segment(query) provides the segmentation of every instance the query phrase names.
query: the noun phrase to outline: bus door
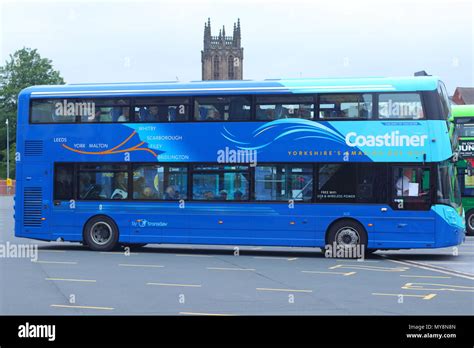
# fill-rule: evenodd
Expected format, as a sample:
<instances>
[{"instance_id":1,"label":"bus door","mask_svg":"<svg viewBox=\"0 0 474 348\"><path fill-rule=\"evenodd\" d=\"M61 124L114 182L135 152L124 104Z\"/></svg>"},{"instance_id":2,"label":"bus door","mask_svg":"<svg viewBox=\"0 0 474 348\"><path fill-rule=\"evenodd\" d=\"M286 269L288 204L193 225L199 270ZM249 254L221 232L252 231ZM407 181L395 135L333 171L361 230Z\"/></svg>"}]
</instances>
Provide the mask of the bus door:
<instances>
[{"instance_id":1,"label":"bus door","mask_svg":"<svg viewBox=\"0 0 474 348\"><path fill-rule=\"evenodd\" d=\"M76 203L74 199L75 195L74 190L74 164L70 163L56 163L53 169L53 178L50 180L53 186L51 191L53 198L51 212L52 210L50 225L58 229L57 231L53 230L53 232L67 232L67 228L70 228L74 222Z\"/></svg>"},{"instance_id":2,"label":"bus door","mask_svg":"<svg viewBox=\"0 0 474 348\"><path fill-rule=\"evenodd\" d=\"M393 233L397 241L402 241L413 242L414 246L419 243L426 244L435 242L435 216L430 211L432 203L433 191L435 186L434 183L432 170L430 166L397 165L392 167L390 178L391 192L391 204L392 212L388 214L390 222L387 227L386 231Z\"/></svg>"}]
</instances>

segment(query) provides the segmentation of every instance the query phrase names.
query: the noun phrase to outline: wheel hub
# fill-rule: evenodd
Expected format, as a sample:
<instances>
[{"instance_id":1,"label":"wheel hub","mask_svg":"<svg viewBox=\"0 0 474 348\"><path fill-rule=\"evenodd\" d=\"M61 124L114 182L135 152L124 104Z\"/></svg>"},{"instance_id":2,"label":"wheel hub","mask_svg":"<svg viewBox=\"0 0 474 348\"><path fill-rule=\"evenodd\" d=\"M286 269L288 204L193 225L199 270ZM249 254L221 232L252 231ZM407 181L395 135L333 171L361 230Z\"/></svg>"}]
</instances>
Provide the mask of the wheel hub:
<instances>
[{"instance_id":1,"label":"wheel hub","mask_svg":"<svg viewBox=\"0 0 474 348\"><path fill-rule=\"evenodd\" d=\"M104 222L97 222L92 226L91 231L91 237L94 242L95 243L99 245L103 245L108 243L112 237L112 229L110 225Z\"/></svg>"},{"instance_id":2,"label":"wheel hub","mask_svg":"<svg viewBox=\"0 0 474 348\"><path fill-rule=\"evenodd\" d=\"M344 227L339 230L336 234L336 240L337 244L347 246L351 246L356 245L358 244L360 239L359 234L354 228L350 227Z\"/></svg>"}]
</instances>

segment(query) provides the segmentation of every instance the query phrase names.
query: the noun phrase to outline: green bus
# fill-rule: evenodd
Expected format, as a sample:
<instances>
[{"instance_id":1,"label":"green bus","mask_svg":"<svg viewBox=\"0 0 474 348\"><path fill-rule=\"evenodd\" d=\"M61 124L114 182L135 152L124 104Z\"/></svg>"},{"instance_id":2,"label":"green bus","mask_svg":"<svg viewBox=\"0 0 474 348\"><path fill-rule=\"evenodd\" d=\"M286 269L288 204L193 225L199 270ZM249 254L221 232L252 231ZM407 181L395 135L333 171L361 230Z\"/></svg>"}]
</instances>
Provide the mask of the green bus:
<instances>
[{"instance_id":1,"label":"green bus","mask_svg":"<svg viewBox=\"0 0 474 348\"><path fill-rule=\"evenodd\" d=\"M466 231L468 235L474 235L474 172L473 168L474 160L474 105L452 105L452 117L454 124L454 138L458 140L459 158L457 165L457 170L462 197L462 204L465 212L466 226Z\"/></svg>"}]
</instances>

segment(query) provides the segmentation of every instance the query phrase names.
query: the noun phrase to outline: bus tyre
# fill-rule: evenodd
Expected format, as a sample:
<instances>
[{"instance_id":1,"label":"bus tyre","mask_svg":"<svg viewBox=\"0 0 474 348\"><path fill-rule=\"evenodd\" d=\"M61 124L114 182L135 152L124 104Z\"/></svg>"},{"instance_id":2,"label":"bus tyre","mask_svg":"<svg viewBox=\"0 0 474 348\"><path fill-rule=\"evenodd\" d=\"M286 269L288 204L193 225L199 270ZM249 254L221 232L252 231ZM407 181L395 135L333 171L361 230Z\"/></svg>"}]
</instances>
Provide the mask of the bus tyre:
<instances>
[{"instance_id":1,"label":"bus tyre","mask_svg":"<svg viewBox=\"0 0 474 348\"><path fill-rule=\"evenodd\" d=\"M468 211L465 218L466 222L466 234L470 236L473 236L474 234L474 210L469 210L471 211Z\"/></svg>"},{"instance_id":2,"label":"bus tyre","mask_svg":"<svg viewBox=\"0 0 474 348\"><path fill-rule=\"evenodd\" d=\"M368 241L367 234L365 230L361 224L352 220L340 220L333 224L330 228L327 235L327 243L332 250L334 245L338 248L338 250L333 250L332 257L338 257L337 251L341 248L346 248L347 253L343 253L345 258L358 258L362 256L359 253L365 252ZM327 252L324 256L328 256ZM351 252L348 251L352 248Z\"/></svg>"},{"instance_id":3,"label":"bus tyre","mask_svg":"<svg viewBox=\"0 0 474 348\"><path fill-rule=\"evenodd\" d=\"M84 231L84 241L86 245L88 245L91 250L98 251L109 251L114 249L117 245L119 234L118 228L114 221L110 218L106 216L96 216L89 220L85 226Z\"/></svg>"}]
</instances>

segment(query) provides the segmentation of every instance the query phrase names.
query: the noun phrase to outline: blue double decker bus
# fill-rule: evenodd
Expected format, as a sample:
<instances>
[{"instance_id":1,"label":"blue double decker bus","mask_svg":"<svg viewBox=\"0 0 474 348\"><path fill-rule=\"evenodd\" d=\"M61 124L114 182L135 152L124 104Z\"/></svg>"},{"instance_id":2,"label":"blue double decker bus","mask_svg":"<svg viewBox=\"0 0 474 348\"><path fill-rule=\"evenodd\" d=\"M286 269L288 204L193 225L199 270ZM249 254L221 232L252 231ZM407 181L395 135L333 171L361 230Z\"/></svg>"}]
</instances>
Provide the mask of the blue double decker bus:
<instances>
[{"instance_id":1,"label":"blue double decker bus","mask_svg":"<svg viewBox=\"0 0 474 348\"><path fill-rule=\"evenodd\" d=\"M448 130L449 104L443 83L437 78L426 76L395 78L266 80L262 81L219 81L41 86L27 88L19 94L17 149L17 191L15 205L15 236L48 241L60 240L84 243L94 250L110 250L119 245L137 245L159 243L324 247L328 245L359 246L369 250L401 248L437 248L460 244L465 237L463 214L452 160L453 151Z\"/></svg>"}]
</instances>

